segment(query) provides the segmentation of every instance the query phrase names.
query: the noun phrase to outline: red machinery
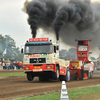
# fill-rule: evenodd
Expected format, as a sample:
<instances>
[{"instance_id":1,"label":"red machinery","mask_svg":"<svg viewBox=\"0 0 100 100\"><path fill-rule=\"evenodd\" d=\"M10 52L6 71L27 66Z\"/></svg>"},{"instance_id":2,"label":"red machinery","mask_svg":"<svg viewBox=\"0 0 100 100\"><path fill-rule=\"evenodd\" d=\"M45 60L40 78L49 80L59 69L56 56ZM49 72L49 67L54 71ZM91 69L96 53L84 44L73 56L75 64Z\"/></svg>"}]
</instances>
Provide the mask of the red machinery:
<instances>
[{"instance_id":1,"label":"red machinery","mask_svg":"<svg viewBox=\"0 0 100 100\"><path fill-rule=\"evenodd\" d=\"M74 76L74 79L78 79L77 78L81 80L91 78L93 74L94 65L92 61L88 59L89 53L89 41L91 41L91 39L87 40L81 40L75 39L75 41L78 41L77 46L77 61L70 61L70 66L69 67L71 76Z\"/></svg>"}]
</instances>

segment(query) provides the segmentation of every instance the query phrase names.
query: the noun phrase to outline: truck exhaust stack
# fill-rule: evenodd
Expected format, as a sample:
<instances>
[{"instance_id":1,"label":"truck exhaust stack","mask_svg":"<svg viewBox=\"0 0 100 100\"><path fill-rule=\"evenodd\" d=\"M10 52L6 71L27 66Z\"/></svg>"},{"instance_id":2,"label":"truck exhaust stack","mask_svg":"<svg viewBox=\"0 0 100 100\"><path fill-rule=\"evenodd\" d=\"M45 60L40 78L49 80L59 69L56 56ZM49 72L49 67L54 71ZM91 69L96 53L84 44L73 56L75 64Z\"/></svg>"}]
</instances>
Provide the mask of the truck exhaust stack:
<instances>
[{"instance_id":1,"label":"truck exhaust stack","mask_svg":"<svg viewBox=\"0 0 100 100\"><path fill-rule=\"evenodd\" d=\"M57 45L59 45L59 33L57 31L56 33Z\"/></svg>"}]
</instances>

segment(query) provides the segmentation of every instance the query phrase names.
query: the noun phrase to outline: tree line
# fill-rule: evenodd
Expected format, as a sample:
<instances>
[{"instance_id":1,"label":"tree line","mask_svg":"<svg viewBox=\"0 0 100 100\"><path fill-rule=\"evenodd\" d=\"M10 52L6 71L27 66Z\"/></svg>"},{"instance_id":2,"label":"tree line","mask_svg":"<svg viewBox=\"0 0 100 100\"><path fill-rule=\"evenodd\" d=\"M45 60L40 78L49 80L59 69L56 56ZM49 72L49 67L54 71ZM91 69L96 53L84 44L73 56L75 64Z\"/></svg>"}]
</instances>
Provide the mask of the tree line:
<instances>
[{"instance_id":1,"label":"tree line","mask_svg":"<svg viewBox=\"0 0 100 100\"><path fill-rule=\"evenodd\" d=\"M8 59L8 58L15 61L22 61L23 59L23 54L21 54L19 47L16 47L16 45L15 40L11 37L10 36L10 35L1 36L3 35L1 33L0 36L0 58L3 57L4 59ZM3 55L3 53L6 48L6 54Z\"/></svg>"},{"instance_id":2,"label":"tree line","mask_svg":"<svg viewBox=\"0 0 100 100\"><path fill-rule=\"evenodd\" d=\"M71 48L68 50L63 49L59 51L59 55L61 59L71 60L70 59L76 60L77 58L77 50L75 48ZM96 58L95 57L91 57L90 55L90 59L92 60L96 60ZM99 58L97 58L97 59L98 59Z\"/></svg>"}]
</instances>

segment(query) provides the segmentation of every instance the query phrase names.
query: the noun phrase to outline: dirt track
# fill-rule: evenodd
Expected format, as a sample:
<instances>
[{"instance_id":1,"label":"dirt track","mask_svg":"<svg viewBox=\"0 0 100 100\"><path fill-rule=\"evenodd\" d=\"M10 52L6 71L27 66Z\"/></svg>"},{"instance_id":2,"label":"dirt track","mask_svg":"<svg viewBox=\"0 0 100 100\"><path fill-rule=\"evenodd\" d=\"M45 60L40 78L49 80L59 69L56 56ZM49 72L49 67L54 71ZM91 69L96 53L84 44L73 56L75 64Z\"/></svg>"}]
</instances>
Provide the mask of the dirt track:
<instances>
[{"instance_id":1,"label":"dirt track","mask_svg":"<svg viewBox=\"0 0 100 100\"><path fill-rule=\"evenodd\" d=\"M23 70L0 70L0 74L4 74L11 73L16 73L23 72Z\"/></svg>"},{"instance_id":2,"label":"dirt track","mask_svg":"<svg viewBox=\"0 0 100 100\"><path fill-rule=\"evenodd\" d=\"M59 81L43 82L39 82L37 76L34 80L34 81L31 82L27 81L26 76L15 76L13 77L8 77L0 79L0 100L5 100L17 98L26 96L35 95L43 94L47 92L50 92L57 91L61 90L61 82ZM93 78L88 80L78 81L75 80L75 81L66 82L67 88L67 89L71 89L81 87L93 85L97 85L100 84L100 71L98 72L94 72Z\"/></svg>"}]
</instances>

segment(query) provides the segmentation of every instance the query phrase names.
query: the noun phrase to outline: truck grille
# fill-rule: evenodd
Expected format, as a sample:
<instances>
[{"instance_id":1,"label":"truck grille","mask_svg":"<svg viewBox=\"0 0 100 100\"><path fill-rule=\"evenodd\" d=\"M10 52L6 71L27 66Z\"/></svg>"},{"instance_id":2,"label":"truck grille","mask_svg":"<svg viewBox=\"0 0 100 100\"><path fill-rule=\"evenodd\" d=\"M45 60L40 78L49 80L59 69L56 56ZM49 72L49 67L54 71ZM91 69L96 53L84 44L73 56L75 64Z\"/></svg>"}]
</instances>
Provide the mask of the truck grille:
<instances>
[{"instance_id":1,"label":"truck grille","mask_svg":"<svg viewBox=\"0 0 100 100\"><path fill-rule=\"evenodd\" d=\"M30 63L46 63L46 58L30 58Z\"/></svg>"}]
</instances>

